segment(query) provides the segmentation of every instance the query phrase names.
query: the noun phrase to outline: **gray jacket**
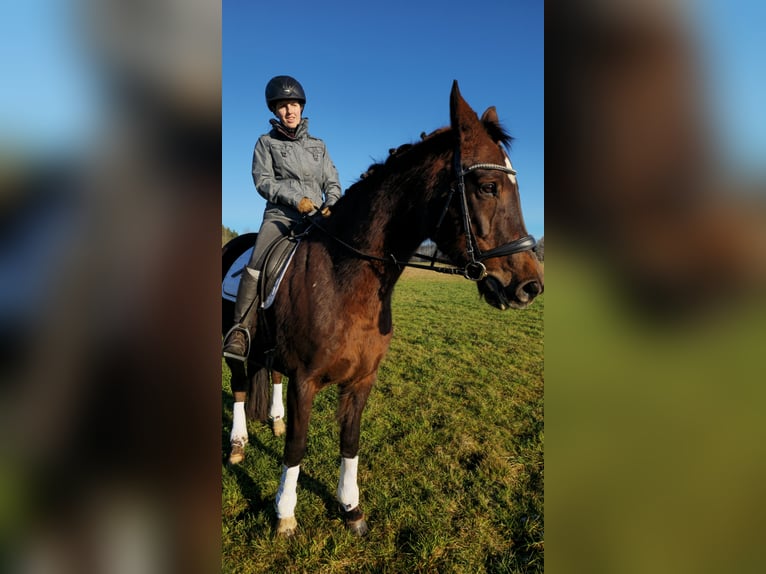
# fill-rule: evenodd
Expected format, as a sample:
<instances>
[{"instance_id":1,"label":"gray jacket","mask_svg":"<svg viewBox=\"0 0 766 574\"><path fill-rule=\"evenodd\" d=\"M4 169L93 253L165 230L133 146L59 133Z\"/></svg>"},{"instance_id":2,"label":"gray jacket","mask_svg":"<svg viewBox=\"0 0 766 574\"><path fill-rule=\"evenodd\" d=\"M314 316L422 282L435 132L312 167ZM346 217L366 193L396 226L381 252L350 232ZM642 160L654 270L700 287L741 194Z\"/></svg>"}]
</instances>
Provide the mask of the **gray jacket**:
<instances>
[{"instance_id":1,"label":"gray jacket","mask_svg":"<svg viewBox=\"0 0 766 574\"><path fill-rule=\"evenodd\" d=\"M295 139L291 139L275 128L260 137L254 148L252 168L253 179L258 193L268 201L263 219L274 217L285 217L296 221L302 217L297 210L297 205L303 197L308 197L318 206L331 206L341 197L341 188L337 171L322 140L308 134L308 118L303 118L295 133Z\"/></svg>"}]
</instances>

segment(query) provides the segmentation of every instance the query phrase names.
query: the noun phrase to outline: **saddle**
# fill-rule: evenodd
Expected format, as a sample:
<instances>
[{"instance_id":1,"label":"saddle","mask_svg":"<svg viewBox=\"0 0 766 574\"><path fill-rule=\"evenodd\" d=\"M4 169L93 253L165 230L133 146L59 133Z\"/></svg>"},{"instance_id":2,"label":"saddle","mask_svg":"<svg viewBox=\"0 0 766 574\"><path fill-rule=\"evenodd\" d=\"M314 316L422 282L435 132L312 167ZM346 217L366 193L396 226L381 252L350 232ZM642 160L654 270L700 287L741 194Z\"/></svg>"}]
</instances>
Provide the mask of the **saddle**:
<instances>
[{"instance_id":1,"label":"saddle","mask_svg":"<svg viewBox=\"0 0 766 574\"><path fill-rule=\"evenodd\" d=\"M300 238L291 235L280 238L269 246L261 270L260 291L261 309L267 309L272 305L275 297L285 273L297 248L300 243Z\"/></svg>"},{"instance_id":2,"label":"saddle","mask_svg":"<svg viewBox=\"0 0 766 574\"><path fill-rule=\"evenodd\" d=\"M266 309L272 305L282 279L296 249L300 242L300 237L291 235L276 240L268 247L261 270L260 291L261 308ZM239 284L240 278L251 258L254 247L250 247L235 260L226 274L222 284L222 298L235 303Z\"/></svg>"}]
</instances>

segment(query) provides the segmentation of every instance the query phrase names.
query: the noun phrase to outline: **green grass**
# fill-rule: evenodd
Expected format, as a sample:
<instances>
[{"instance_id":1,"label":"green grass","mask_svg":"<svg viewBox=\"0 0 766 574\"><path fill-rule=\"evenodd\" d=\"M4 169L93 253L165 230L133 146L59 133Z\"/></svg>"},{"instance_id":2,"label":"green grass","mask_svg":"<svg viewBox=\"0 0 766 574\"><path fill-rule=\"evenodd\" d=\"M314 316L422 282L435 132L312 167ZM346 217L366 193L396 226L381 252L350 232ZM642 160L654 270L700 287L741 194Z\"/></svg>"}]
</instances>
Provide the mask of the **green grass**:
<instances>
[{"instance_id":1,"label":"green grass","mask_svg":"<svg viewBox=\"0 0 766 574\"><path fill-rule=\"evenodd\" d=\"M383 362L363 416L360 445L359 484L370 533L360 540L347 533L336 510L335 495L339 463L338 428L335 421L336 387L329 388L318 395L313 410L307 454L302 463L296 512L300 533L292 540L275 539L273 502L279 482L283 440L272 436L267 426L249 423L250 443L244 464L234 467L222 466L222 571L235 573L282 572L338 573L343 572L543 572L543 297L526 310L499 312L479 299L475 287L464 279L408 271L396 287L393 305L395 331L390 351ZM224 365L222 446L225 461L231 418L231 395L227 369Z\"/></svg>"}]
</instances>

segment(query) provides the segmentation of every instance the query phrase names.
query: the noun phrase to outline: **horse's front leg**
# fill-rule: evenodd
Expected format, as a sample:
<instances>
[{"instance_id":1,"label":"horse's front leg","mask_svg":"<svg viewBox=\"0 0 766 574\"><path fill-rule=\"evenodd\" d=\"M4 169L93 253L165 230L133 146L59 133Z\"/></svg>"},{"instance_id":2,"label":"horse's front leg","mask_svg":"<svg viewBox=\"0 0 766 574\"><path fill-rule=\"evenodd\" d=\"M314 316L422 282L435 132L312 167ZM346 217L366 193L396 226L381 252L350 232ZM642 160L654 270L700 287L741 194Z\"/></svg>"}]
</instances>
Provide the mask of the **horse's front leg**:
<instances>
[{"instance_id":1,"label":"horse's front leg","mask_svg":"<svg viewBox=\"0 0 766 574\"><path fill-rule=\"evenodd\" d=\"M358 457L361 416L375 378L374 374L366 378L341 387L338 411L338 419L340 423L340 445L341 459L337 498L345 524L356 536L364 536L368 530L365 518L359 503L359 490L357 482Z\"/></svg>"},{"instance_id":2,"label":"horse's front leg","mask_svg":"<svg viewBox=\"0 0 766 574\"><path fill-rule=\"evenodd\" d=\"M282 473L279 487L276 497L275 505L278 522L276 535L286 537L292 536L298 527L294 512L297 501L297 482L300 470L300 463L306 451L308 429L313 401L316 391L313 381L297 377L290 377L290 383L287 390L287 407L288 411L287 426L287 432L284 450Z\"/></svg>"}]
</instances>

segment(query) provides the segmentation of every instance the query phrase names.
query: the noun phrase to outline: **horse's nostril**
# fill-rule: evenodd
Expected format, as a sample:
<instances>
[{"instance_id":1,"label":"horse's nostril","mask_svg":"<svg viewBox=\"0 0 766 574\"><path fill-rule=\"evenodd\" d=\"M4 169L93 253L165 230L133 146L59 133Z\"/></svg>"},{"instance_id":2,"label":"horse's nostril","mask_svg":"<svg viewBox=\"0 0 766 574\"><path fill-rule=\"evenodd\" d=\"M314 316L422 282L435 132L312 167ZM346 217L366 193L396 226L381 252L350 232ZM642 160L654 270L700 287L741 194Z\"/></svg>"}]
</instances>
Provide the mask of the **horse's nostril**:
<instances>
[{"instance_id":1,"label":"horse's nostril","mask_svg":"<svg viewBox=\"0 0 766 574\"><path fill-rule=\"evenodd\" d=\"M542 292L542 286L538 281L532 280L526 282L519 286L517 290L517 294L520 300L525 301L530 300L534 298Z\"/></svg>"}]
</instances>

